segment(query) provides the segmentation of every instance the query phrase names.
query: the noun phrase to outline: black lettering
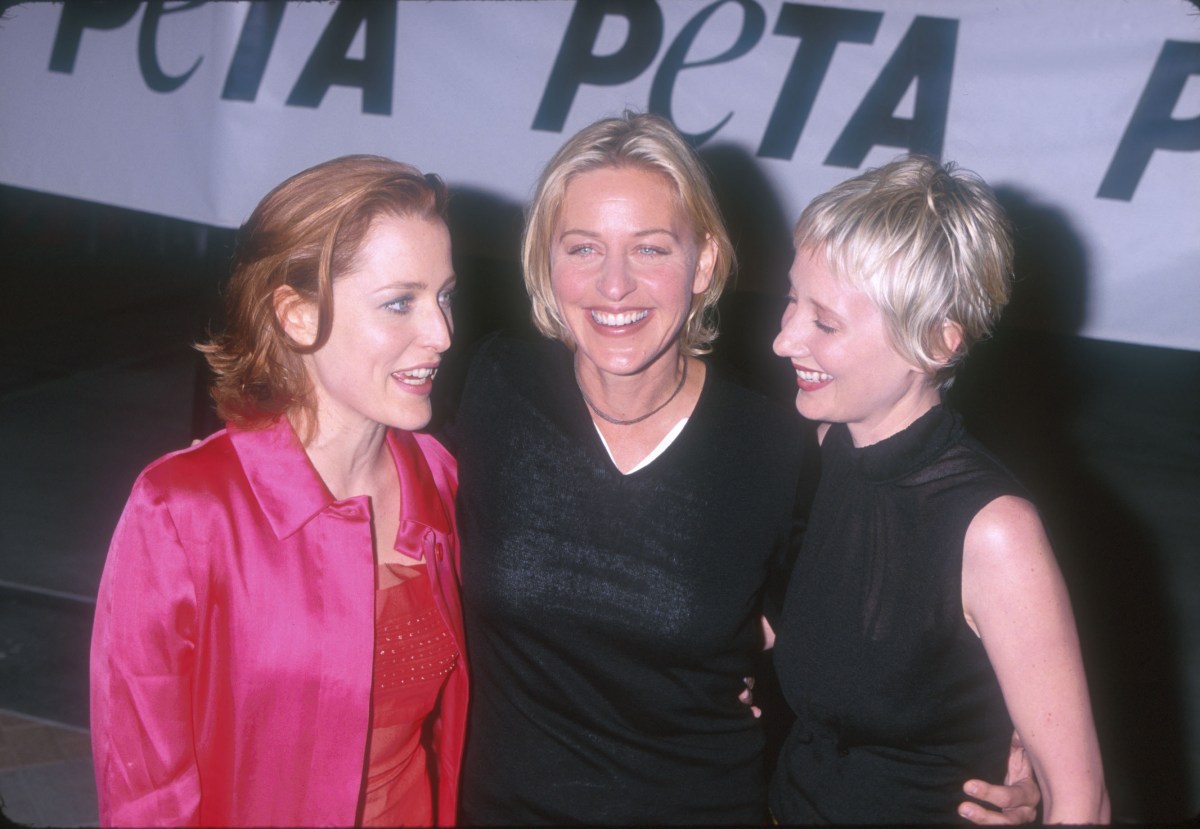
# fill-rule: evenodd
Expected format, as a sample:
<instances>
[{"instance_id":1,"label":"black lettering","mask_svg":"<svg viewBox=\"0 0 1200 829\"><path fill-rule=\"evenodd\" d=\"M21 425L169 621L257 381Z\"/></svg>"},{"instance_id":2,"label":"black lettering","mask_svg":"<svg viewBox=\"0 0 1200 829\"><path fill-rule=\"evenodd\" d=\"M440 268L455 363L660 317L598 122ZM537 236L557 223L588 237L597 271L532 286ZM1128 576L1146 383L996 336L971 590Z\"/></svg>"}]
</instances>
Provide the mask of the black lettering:
<instances>
[{"instance_id":1,"label":"black lettering","mask_svg":"<svg viewBox=\"0 0 1200 829\"><path fill-rule=\"evenodd\" d=\"M763 10L751 0L716 0L686 24L666 52L653 80L650 92L649 110L672 120L671 105L672 91L678 74L684 69L718 64L735 60L750 51L760 40L765 29L766 19ZM689 63L686 59L687 53L698 34L715 11L728 2L734 2L742 8L742 26L736 41L731 47L717 56ZM693 145L698 147L707 141L723 127L733 115L731 111L718 123L707 131L697 134L681 132Z\"/></svg>"},{"instance_id":2,"label":"black lettering","mask_svg":"<svg viewBox=\"0 0 1200 829\"><path fill-rule=\"evenodd\" d=\"M870 44L874 41L883 13L787 3L783 6L773 34L799 38L800 42L768 123L757 156L791 160L839 42Z\"/></svg>"},{"instance_id":3,"label":"black lettering","mask_svg":"<svg viewBox=\"0 0 1200 829\"><path fill-rule=\"evenodd\" d=\"M49 66L50 71L71 74L74 69L84 29L110 30L119 28L130 21L139 8L138 0L124 0L119 2L97 3L65 3L62 7L62 12L52 48Z\"/></svg>"},{"instance_id":4,"label":"black lettering","mask_svg":"<svg viewBox=\"0 0 1200 829\"><path fill-rule=\"evenodd\" d=\"M1155 150L1200 151L1200 115L1185 119L1172 119L1171 114L1181 95L1189 77L1200 73L1200 43L1167 40L1164 44L1157 61L1097 193L1097 197L1127 201L1131 200Z\"/></svg>"},{"instance_id":5,"label":"black lettering","mask_svg":"<svg viewBox=\"0 0 1200 829\"><path fill-rule=\"evenodd\" d=\"M287 105L317 108L332 85L355 86L362 88L362 112L390 116L392 105L397 10L395 0L389 2L355 3L339 4L303 69L287 100ZM360 59L347 58L346 54L359 28L366 25L364 57Z\"/></svg>"},{"instance_id":6,"label":"black lettering","mask_svg":"<svg viewBox=\"0 0 1200 829\"><path fill-rule=\"evenodd\" d=\"M156 47L156 40L159 21L166 14L182 12L203 4L207 0L193 0L169 9L165 9L163 0L154 0L147 5L139 31L138 46L138 61L143 78L150 90L166 94L175 91L187 81L202 62L203 57L198 57L189 69L180 76L171 76L162 71L157 58Z\"/></svg>"},{"instance_id":7,"label":"black lettering","mask_svg":"<svg viewBox=\"0 0 1200 829\"><path fill-rule=\"evenodd\" d=\"M858 168L872 147L879 145L896 147L940 159L943 147L957 36L958 20L918 16L849 121L825 160L825 165ZM907 119L894 117L895 108L913 82L917 83L913 118Z\"/></svg>"},{"instance_id":8,"label":"black lettering","mask_svg":"<svg viewBox=\"0 0 1200 829\"><path fill-rule=\"evenodd\" d=\"M286 7L286 3L252 3L242 28L238 43L228 71L221 97L228 100L254 101L264 76L269 57L274 45Z\"/></svg>"},{"instance_id":9,"label":"black lettering","mask_svg":"<svg viewBox=\"0 0 1200 829\"><path fill-rule=\"evenodd\" d=\"M662 39L663 23L661 10L657 3L644 0L581 0L575 6L532 126L535 130L561 132L578 90L584 83L601 86L622 84L633 79L651 65ZM629 33L625 42L617 51L607 55L596 55L593 50L604 20L608 15L620 15L629 21Z\"/></svg>"}]
</instances>

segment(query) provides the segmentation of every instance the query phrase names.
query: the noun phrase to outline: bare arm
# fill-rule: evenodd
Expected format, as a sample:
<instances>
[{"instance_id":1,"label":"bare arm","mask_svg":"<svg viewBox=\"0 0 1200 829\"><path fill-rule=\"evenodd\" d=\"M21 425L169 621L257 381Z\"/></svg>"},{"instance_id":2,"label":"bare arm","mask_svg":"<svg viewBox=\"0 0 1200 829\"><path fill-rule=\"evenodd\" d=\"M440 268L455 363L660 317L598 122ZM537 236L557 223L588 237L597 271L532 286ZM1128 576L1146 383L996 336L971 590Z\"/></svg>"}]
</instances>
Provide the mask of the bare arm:
<instances>
[{"instance_id":1,"label":"bare arm","mask_svg":"<svg viewBox=\"0 0 1200 829\"><path fill-rule=\"evenodd\" d=\"M1042 789L1046 823L1107 823L1110 811L1076 629L1066 589L1036 510L1024 499L1006 495L991 502L974 518L966 534L963 564L963 608L968 623L980 636L999 681L1011 717Z\"/></svg>"}]
</instances>

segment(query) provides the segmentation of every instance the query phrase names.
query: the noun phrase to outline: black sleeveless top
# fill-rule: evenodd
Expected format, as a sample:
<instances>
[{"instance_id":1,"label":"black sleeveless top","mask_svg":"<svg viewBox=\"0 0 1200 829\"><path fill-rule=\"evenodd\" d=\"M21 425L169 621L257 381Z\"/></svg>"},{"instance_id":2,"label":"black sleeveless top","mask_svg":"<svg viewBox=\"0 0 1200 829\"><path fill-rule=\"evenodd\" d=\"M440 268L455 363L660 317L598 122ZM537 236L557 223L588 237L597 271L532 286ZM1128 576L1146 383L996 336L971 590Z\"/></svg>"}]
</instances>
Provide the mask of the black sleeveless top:
<instances>
[{"instance_id":1,"label":"black sleeveless top","mask_svg":"<svg viewBox=\"0 0 1200 829\"><path fill-rule=\"evenodd\" d=\"M629 475L620 474L605 451L574 380L571 353L559 343L496 339L486 343L473 361L453 432L460 473L463 608L472 674L472 698L462 777L460 821L465 824L756 824L765 819L766 793L762 725L737 698L761 648L760 615L771 576L791 546L798 498L804 439L795 412L718 378L710 366L699 401L683 431L651 464Z\"/></svg>"},{"instance_id":2,"label":"black sleeveless top","mask_svg":"<svg viewBox=\"0 0 1200 829\"><path fill-rule=\"evenodd\" d=\"M965 799L960 787L968 778L1003 779L1012 727L999 687L981 642L964 621L961 600L962 555L966 529L979 510L999 495L1025 495L1006 470L964 432L959 416L938 405L902 432L876 444L856 449L844 424L832 425L822 445L822 471L808 531L788 591L773 656L784 694L797 717L771 783L771 810L780 823L930 823L959 821L955 807Z\"/></svg>"}]
</instances>

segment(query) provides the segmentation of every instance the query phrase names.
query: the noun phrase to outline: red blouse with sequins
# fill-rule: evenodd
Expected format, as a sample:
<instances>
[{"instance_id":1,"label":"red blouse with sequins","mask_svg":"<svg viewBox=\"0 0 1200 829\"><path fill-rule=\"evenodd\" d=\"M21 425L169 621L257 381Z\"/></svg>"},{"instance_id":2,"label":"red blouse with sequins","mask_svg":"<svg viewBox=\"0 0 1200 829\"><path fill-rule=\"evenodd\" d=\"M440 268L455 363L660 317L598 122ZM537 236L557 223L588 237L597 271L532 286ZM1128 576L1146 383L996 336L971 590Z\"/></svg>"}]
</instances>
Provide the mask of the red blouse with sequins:
<instances>
[{"instance_id":1,"label":"red blouse with sequins","mask_svg":"<svg viewBox=\"0 0 1200 829\"><path fill-rule=\"evenodd\" d=\"M434 824L434 782L430 777L428 734L423 733L422 726L439 701L440 693L460 654L438 611L423 566L380 565L376 605L375 651L368 766L361 813L361 826L426 826Z\"/></svg>"}]
</instances>

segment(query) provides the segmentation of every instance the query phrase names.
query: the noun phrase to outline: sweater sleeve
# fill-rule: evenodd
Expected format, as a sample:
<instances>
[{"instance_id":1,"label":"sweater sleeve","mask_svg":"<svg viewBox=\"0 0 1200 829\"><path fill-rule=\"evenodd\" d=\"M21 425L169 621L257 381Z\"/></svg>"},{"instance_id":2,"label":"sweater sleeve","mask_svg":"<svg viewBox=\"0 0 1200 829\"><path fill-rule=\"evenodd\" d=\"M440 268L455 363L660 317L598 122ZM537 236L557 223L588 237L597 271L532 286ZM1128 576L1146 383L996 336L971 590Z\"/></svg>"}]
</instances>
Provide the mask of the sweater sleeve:
<instances>
[{"instance_id":1,"label":"sweater sleeve","mask_svg":"<svg viewBox=\"0 0 1200 829\"><path fill-rule=\"evenodd\" d=\"M195 825L199 821L200 783L193 734L192 678L196 645L196 591L187 558L164 494L143 476L135 485L112 539L100 587L91 647L91 725L100 822L103 826Z\"/></svg>"},{"instance_id":2,"label":"sweater sleeve","mask_svg":"<svg viewBox=\"0 0 1200 829\"><path fill-rule=\"evenodd\" d=\"M767 581L763 601L763 612L770 624L776 628L787 592L788 585L802 545L819 477L819 449L812 430L804 427L800 432L800 447L799 460L795 467L799 473L795 489L795 500L789 522L776 544L769 561Z\"/></svg>"}]
</instances>

